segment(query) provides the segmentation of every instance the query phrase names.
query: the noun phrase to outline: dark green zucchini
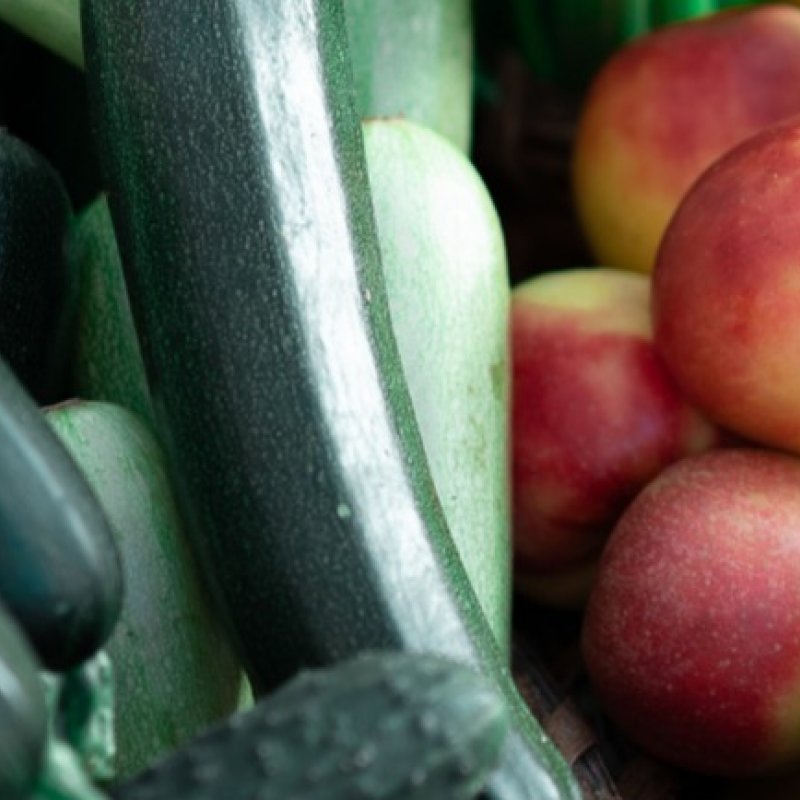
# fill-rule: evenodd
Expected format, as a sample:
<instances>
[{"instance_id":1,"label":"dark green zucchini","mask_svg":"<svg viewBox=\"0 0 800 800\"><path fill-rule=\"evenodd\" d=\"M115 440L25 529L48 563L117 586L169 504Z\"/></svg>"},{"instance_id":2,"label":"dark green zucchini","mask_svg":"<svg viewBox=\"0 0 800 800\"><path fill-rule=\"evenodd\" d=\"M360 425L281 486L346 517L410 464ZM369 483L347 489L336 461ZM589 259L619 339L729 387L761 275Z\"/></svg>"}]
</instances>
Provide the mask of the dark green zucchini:
<instances>
[{"instance_id":1,"label":"dark green zucchini","mask_svg":"<svg viewBox=\"0 0 800 800\"><path fill-rule=\"evenodd\" d=\"M502 699L485 679L462 666L429 656L387 652L366 654L334 667L301 674L252 708L215 727L141 774L110 789L115 800L326 800L471 800L480 790L497 761L509 725Z\"/></svg>"},{"instance_id":2,"label":"dark green zucchini","mask_svg":"<svg viewBox=\"0 0 800 800\"><path fill-rule=\"evenodd\" d=\"M140 416L149 426L153 428L153 412L139 344L133 322L113 225L105 196L100 196L75 217L69 231L68 259L79 288L73 360L73 381L75 394L83 399L109 402L129 409Z\"/></svg>"},{"instance_id":3,"label":"dark green zucchini","mask_svg":"<svg viewBox=\"0 0 800 800\"><path fill-rule=\"evenodd\" d=\"M41 766L44 751L47 729L47 715L43 688L39 680L39 664L22 632L4 607L0 604L0 796L5 800L21 800L27 797Z\"/></svg>"},{"instance_id":4,"label":"dark green zucchini","mask_svg":"<svg viewBox=\"0 0 800 800\"><path fill-rule=\"evenodd\" d=\"M112 210L157 418L193 536L233 627L257 692L266 690L306 666L330 664L369 648L437 652L480 667L503 687L514 726L488 790L491 798L576 798L579 792L567 765L521 701L457 554L433 486L391 328L353 89L342 0L202 0L187 4L166 0L83 0L83 33L90 97Z\"/></svg>"},{"instance_id":5,"label":"dark green zucchini","mask_svg":"<svg viewBox=\"0 0 800 800\"><path fill-rule=\"evenodd\" d=\"M119 614L122 594L122 579L118 554L103 512L79 470L48 425L42 413L6 365L0 361L0 597L16 617L46 667L54 671L72 667L96 651L107 639Z\"/></svg>"},{"instance_id":6,"label":"dark green zucchini","mask_svg":"<svg viewBox=\"0 0 800 800\"><path fill-rule=\"evenodd\" d=\"M471 0L344 0L344 4L356 92L358 113L363 117L403 117L427 126L444 136L463 151L469 150L472 127L473 31Z\"/></svg>"},{"instance_id":7,"label":"dark green zucchini","mask_svg":"<svg viewBox=\"0 0 800 800\"><path fill-rule=\"evenodd\" d=\"M30 393L41 403L60 399L61 383L66 376L68 328L75 300L74 289L69 285L64 249L65 236L71 211L70 202L61 179L45 158L19 139L0 129L0 353Z\"/></svg>"},{"instance_id":8,"label":"dark green zucchini","mask_svg":"<svg viewBox=\"0 0 800 800\"><path fill-rule=\"evenodd\" d=\"M211 605L190 550L170 486L161 449L142 421L127 409L108 403L78 401L49 409L46 418L81 469L105 511L121 556L126 593L118 622L105 647L114 667L117 753L117 775L127 777L236 709L242 670Z\"/></svg>"}]
</instances>

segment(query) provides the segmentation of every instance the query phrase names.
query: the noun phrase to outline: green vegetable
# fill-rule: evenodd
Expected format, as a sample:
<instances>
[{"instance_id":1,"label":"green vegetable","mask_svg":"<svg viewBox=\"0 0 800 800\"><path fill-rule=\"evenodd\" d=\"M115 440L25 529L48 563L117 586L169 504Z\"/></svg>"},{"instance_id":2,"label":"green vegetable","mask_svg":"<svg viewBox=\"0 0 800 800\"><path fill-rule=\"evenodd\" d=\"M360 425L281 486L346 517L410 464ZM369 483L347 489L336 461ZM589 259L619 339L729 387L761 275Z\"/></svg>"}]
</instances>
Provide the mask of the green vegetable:
<instances>
[{"instance_id":1,"label":"green vegetable","mask_svg":"<svg viewBox=\"0 0 800 800\"><path fill-rule=\"evenodd\" d=\"M376 798L383 800L464 800L475 797L497 760L509 724L502 702L490 685L466 668L428 656L388 653L371 653L329 669L303 673L251 709L201 735L196 740L137 777L112 789L115 800L251 800L348 800Z\"/></svg>"},{"instance_id":2,"label":"green vegetable","mask_svg":"<svg viewBox=\"0 0 800 800\"><path fill-rule=\"evenodd\" d=\"M50 409L46 417L83 472L107 514L121 557L127 591L118 622L106 647L114 668L116 692L117 775L130 775L236 709L242 672L215 614L201 582L176 509L160 448L143 423L128 410L108 403L78 402Z\"/></svg>"},{"instance_id":3,"label":"green vegetable","mask_svg":"<svg viewBox=\"0 0 800 800\"><path fill-rule=\"evenodd\" d=\"M115 777L116 740L115 731L115 689L114 670L107 652L103 648L75 668L63 673L41 672L47 702L49 722L48 751L56 740L69 746L81 765L81 770L95 780L108 781Z\"/></svg>"},{"instance_id":4,"label":"green vegetable","mask_svg":"<svg viewBox=\"0 0 800 800\"><path fill-rule=\"evenodd\" d=\"M47 725L46 709L43 689L39 680L39 666L36 658L22 632L4 607L0 605L0 796L5 800L22 800L27 797L40 768L45 744Z\"/></svg>"},{"instance_id":5,"label":"green vegetable","mask_svg":"<svg viewBox=\"0 0 800 800\"><path fill-rule=\"evenodd\" d=\"M514 725L487 793L491 798L576 798L578 791L568 767L519 698L453 544L431 479L392 333L371 206L359 120L354 107L343 8L330 0L233 0L176 5L172 0L141 0L134 5L111 0L85 0L83 22L87 75L112 210L156 413L197 548L225 606L257 691L263 691L305 666L330 664L367 649L399 649L442 653L482 668L504 690Z\"/></svg>"},{"instance_id":6,"label":"green vegetable","mask_svg":"<svg viewBox=\"0 0 800 800\"><path fill-rule=\"evenodd\" d=\"M344 0L359 109L362 116L404 116L427 125L448 138L464 151L468 149L471 135L472 103L473 20L470 0ZM4 0L0 5L0 19L79 67L84 66L80 33L79 0Z\"/></svg>"},{"instance_id":7,"label":"green vegetable","mask_svg":"<svg viewBox=\"0 0 800 800\"><path fill-rule=\"evenodd\" d=\"M0 4L0 19L57 53L70 62L79 67L83 65L82 49L80 43L79 0L3 0Z\"/></svg>"},{"instance_id":8,"label":"green vegetable","mask_svg":"<svg viewBox=\"0 0 800 800\"><path fill-rule=\"evenodd\" d=\"M571 90L583 91L597 71L610 56L627 42L660 26L718 11L736 5L749 5L741 0L510 0L518 46L537 76Z\"/></svg>"},{"instance_id":9,"label":"green vegetable","mask_svg":"<svg viewBox=\"0 0 800 800\"><path fill-rule=\"evenodd\" d=\"M469 150L472 121L472 68L473 44L471 0L344 0L345 11L357 97L358 111L361 117L403 117L426 125L449 139L463 151Z\"/></svg>"},{"instance_id":10,"label":"green vegetable","mask_svg":"<svg viewBox=\"0 0 800 800\"><path fill-rule=\"evenodd\" d=\"M104 514L77 467L46 423L43 415L6 365L0 362L0 596L18 620L46 668L53 670L69 669L95 652L107 639L117 619L121 604L123 584L118 554Z\"/></svg>"},{"instance_id":11,"label":"green vegetable","mask_svg":"<svg viewBox=\"0 0 800 800\"><path fill-rule=\"evenodd\" d=\"M391 311L401 357L436 485L467 572L503 650L510 650L509 536L507 498L507 343L508 279L501 225L484 184L466 157L443 138L417 124L396 120L370 120L364 125L367 163L380 236ZM80 271L81 301L79 311L76 392L82 397L124 404L150 420L152 409L106 197L100 198L78 216L71 232L74 267Z\"/></svg>"},{"instance_id":12,"label":"green vegetable","mask_svg":"<svg viewBox=\"0 0 800 800\"><path fill-rule=\"evenodd\" d=\"M510 653L510 539L508 509L508 330L509 282L503 236L495 208L483 182L466 156L437 134L416 123L396 120L370 120L363 126L368 169L392 321L415 412L433 478L453 536L468 575L503 652Z\"/></svg>"},{"instance_id":13,"label":"green vegetable","mask_svg":"<svg viewBox=\"0 0 800 800\"><path fill-rule=\"evenodd\" d=\"M365 124L367 164L378 223L391 312L405 371L437 489L471 581L503 650L510 650L509 533L507 499L507 342L508 278L502 233L496 211L481 179L466 157L441 137L417 124L396 120L370 120ZM150 421L152 409L107 200L101 196L78 216L72 228L72 261L81 278L76 365L76 391L81 397L123 404Z\"/></svg>"},{"instance_id":14,"label":"green vegetable","mask_svg":"<svg viewBox=\"0 0 800 800\"><path fill-rule=\"evenodd\" d=\"M715 12L732 4L723 0L651 0L650 20L653 27L699 16Z\"/></svg>"},{"instance_id":15,"label":"green vegetable","mask_svg":"<svg viewBox=\"0 0 800 800\"><path fill-rule=\"evenodd\" d=\"M46 750L44 765L33 791L25 800L108 800L107 796L95 785L87 774L78 753L69 743L57 738L50 738Z\"/></svg>"},{"instance_id":16,"label":"green vegetable","mask_svg":"<svg viewBox=\"0 0 800 800\"><path fill-rule=\"evenodd\" d=\"M42 156L22 141L0 129L0 353L20 380L40 403L52 400L60 387L66 350L67 328L74 303L63 251L63 242L71 211L69 199L59 176Z\"/></svg>"},{"instance_id":17,"label":"green vegetable","mask_svg":"<svg viewBox=\"0 0 800 800\"><path fill-rule=\"evenodd\" d=\"M102 196L93 202L76 217L70 229L69 254L72 269L79 288L73 378L75 394L84 399L103 401L123 406L138 414L152 429L154 425L152 406L139 344L132 317L115 235L106 197Z\"/></svg>"}]
</instances>

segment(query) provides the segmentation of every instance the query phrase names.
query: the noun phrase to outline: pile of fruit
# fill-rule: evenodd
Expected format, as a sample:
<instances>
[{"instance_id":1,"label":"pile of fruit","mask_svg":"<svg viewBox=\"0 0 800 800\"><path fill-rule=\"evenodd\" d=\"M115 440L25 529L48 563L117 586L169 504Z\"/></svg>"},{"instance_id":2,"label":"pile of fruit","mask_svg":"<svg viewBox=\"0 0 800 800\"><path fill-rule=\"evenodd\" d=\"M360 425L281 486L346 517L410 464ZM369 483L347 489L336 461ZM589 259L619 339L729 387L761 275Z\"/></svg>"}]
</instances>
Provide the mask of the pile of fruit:
<instances>
[{"instance_id":1,"label":"pile of fruit","mask_svg":"<svg viewBox=\"0 0 800 800\"><path fill-rule=\"evenodd\" d=\"M514 286L511 317L513 362L513 505L517 588L538 603L580 608L582 659L595 696L612 721L646 752L680 768L716 776L737 776L800 768L800 717L795 709L800 666L800 505L800 387L793 362L800 334L800 9L788 4L768 4L720 12L655 29L619 47L590 80L578 117L570 167L575 210L596 267L546 272ZM772 796L756 783L753 796Z\"/></svg>"},{"instance_id":2,"label":"pile of fruit","mask_svg":"<svg viewBox=\"0 0 800 800\"><path fill-rule=\"evenodd\" d=\"M576 800L585 792L558 731L526 703L512 674L512 599L573 616L580 626L580 657L603 728L661 764L709 779L714 794L791 792L800 766L800 396L792 356L800 347L800 132L800 8L789 3L514 1L502 9L518 28L513 46L537 76L581 99L570 155L571 201L590 260L531 274L508 260L502 204L482 171L474 102L491 102L493 77L483 50L491 7L462 0L0 0L0 294L0 797L15 800L177 799ZM21 68L40 78L31 104L5 76Z\"/></svg>"}]
</instances>

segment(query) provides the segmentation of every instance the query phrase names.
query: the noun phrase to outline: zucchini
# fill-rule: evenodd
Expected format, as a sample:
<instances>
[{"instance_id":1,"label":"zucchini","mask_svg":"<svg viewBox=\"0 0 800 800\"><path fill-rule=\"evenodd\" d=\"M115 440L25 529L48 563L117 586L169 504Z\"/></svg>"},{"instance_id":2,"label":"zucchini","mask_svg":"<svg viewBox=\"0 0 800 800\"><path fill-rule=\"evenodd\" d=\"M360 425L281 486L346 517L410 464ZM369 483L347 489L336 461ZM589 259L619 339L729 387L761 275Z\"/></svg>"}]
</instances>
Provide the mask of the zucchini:
<instances>
[{"instance_id":1,"label":"zucchini","mask_svg":"<svg viewBox=\"0 0 800 800\"><path fill-rule=\"evenodd\" d=\"M427 656L395 653L368 653L335 667L301 674L247 711L215 727L133 779L110 788L115 800L251 800L352 800L356 798L391 800L468 800L477 794L496 762L509 725L505 710L495 690L470 669Z\"/></svg>"},{"instance_id":2,"label":"zucchini","mask_svg":"<svg viewBox=\"0 0 800 800\"><path fill-rule=\"evenodd\" d=\"M256 691L261 693L306 666L331 664L369 648L437 652L480 667L503 687L514 724L488 790L490 798L578 798L572 773L520 698L457 554L430 476L392 332L369 191L360 126L354 105L342 0L206 0L188 5L165 0L83 0L83 30L90 98L115 226L156 412L192 537L226 610Z\"/></svg>"},{"instance_id":3,"label":"zucchini","mask_svg":"<svg viewBox=\"0 0 800 800\"><path fill-rule=\"evenodd\" d=\"M105 516L79 470L45 422L44 416L7 366L0 361L0 596L22 627L46 669L61 671L76 665L95 652L106 641L118 617L122 594L122 579L118 554Z\"/></svg>"},{"instance_id":4,"label":"zucchini","mask_svg":"<svg viewBox=\"0 0 800 800\"><path fill-rule=\"evenodd\" d=\"M430 468L449 526L468 575L503 652L510 653L510 549L507 440L509 371L508 342L509 282L503 235L497 213L483 182L467 157L442 137L419 124L397 119L368 120L363 127L367 163L393 328Z\"/></svg>"},{"instance_id":5,"label":"zucchini","mask_svg":"<svg viewBox=\"0 0 800 800\"><path fill-rule=\"evenodd\" d=\"M83 60L80 45L80 37L78 9L80 0L59 0L50 4L45 0L3 0L0 16L4 22L29 36L43 46L58 54L77 67L82 66Z\"/></svg>"},{"instance_id":6,"label":"zucchini","mask_svg":"<svg viewBox=\"0 0 800 800\"><path fill-rule=\"evenodd\" d=\"M509 289L503 236L497 214L483 183L468 159L444 138L415 123L394 119L366 121L364 128L368 172L378 226L391 314L404 370L437 489L466 570L503 651L510 652L510 570L506 442L508 386L507 326ZM72 260L81 277L75 384L80 397L125 405L150 421L152 409L107 200L101 196L78 216L72 228Z\"/></svg>"},{"instance_id":7,"label":"zucchini","mask_svg":"<svg viewBox=\"0 0 800 800\"><path fill-rule=\"evenodd\" d=\"M69 231L68 259L79 290L73 361L73 381L75 394L84 399L102 401L126 407L141 417L152 429L154 425L152 406L139 344L133 322L115 235L106 197L101 195L75 217Z\"/></svg>"},{"instance_id":8,"label":"zucchini","mask_svg":"<svg viewBox=\"0 0 800 800\"><path fill-rule=\"evenodd\" d=\"M64 371L67 330L74 304L74 292L69 284L63 244L71 209L69 198L59 176L43 156L25 143L0 128L0 353L29 392L40 402L49 402L59 398Z\"/></svg>"},{"instance_id":9,"label":"zucchini","mask_svg":"<svg viewBox=\"0 0 800 800\"><path fill-rule=\"evenodd\" d=\"M21 800L26 797L38 774L44 753L47 729L47 715L43 688L39 680L39 663L22 632L4 607L0 605L0 796L5 800Z\"/></svg>"},{"instance_id":10,"label":"zucchini","mask_svg":"<svg viewBox=\"0 0 800 800\"><path fill-rule=\"evenodd\" d=\"M471 0L344 0L345 11L359 115L363 117L401 116L429 127L447 138L463 152L469 150L472 127L473 25Z\"/></svg>"},{"instance_id":11,"label":"zucchini","mask_svg":"<svg viewBox=\"0 0 800 800\"><path fill-rule=\"evenodd\" d=\"M47 419L84 474L106 512L121 556L126 595L117 625L105 648L113 664L116 690L117 775L127 777L236 709L242 671L201 583L175 505L160 448L143 423L133 413L112 404L86 401L60 405L47 411Z\"/></svg>"}]
</instances>

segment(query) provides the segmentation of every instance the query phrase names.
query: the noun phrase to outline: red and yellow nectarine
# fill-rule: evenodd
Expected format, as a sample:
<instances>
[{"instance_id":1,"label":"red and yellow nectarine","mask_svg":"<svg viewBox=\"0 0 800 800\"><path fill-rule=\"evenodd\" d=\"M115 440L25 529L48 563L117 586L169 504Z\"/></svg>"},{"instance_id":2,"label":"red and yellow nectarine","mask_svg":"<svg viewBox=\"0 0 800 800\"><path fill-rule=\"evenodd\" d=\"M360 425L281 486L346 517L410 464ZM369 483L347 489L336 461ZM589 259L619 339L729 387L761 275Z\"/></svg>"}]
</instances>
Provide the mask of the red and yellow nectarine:
<instances>
[{"instance_id":1,"label":"red and yellow nectarine","mask_svg":"<svg viewBox=\"0 0 800 800\"><path fill-rule=\"evenodd\" d=\"M763 128L800 111L800 9L785 5L769 5L741 10L731 10L662 27L620 49L598 73L586 97L574 148L573 179L577 211L589 244L599 263L643 271L652 271L658 244L671 215L689 186L710 163L740 141Z\"/></svg>"},{"instance_id":2,"label":"red and yellow nectarine","mask_svg":"<svg viewBox=\"0 0 800 800\"><path fill-rule=\"evenodd\" d=\"M758 133L718 160L696 183L680 205L664 237L653 278L654 333L657 349L686 396L713 420L749 439L800 453L800 371L796 365L800 350L800 117Z\"/></svg>"},{"instance_id":3,"label":"red and yellow nectarine","mask_svg":"<svg viewBox=\"0 0 800 800\"><path fill-rule=\"evenodd\" d=\"M631 739L657 757L689 769L714 774L742 774L768 770L800 759L800 459L773 451L733 447L686 458L665 470L637 496L622 516L604 550L584 618L582 644L586 669L602 705Z\"/></svg>"},{"instance_id":4,"label":"red and yellow nectarine","mask_svg":"<svg viewBox=\"0 0 800 800\"><path fill-rule=\"evenodd\" d=\"M548 273L519 284L512 292L511 321L512 381L512 496L515 566L519 588L536 587L535 597L545 582L548 596L555 596L553 575L575 587L560 596L585 595L587 580L575 580L575 574L590 575L590 565L627 502L666 465L686 454L705 449L719 442L721 434L686 404L653 348L649 307L650 277L618 270L596 268Z\"/></svg>"}]
</instances>

